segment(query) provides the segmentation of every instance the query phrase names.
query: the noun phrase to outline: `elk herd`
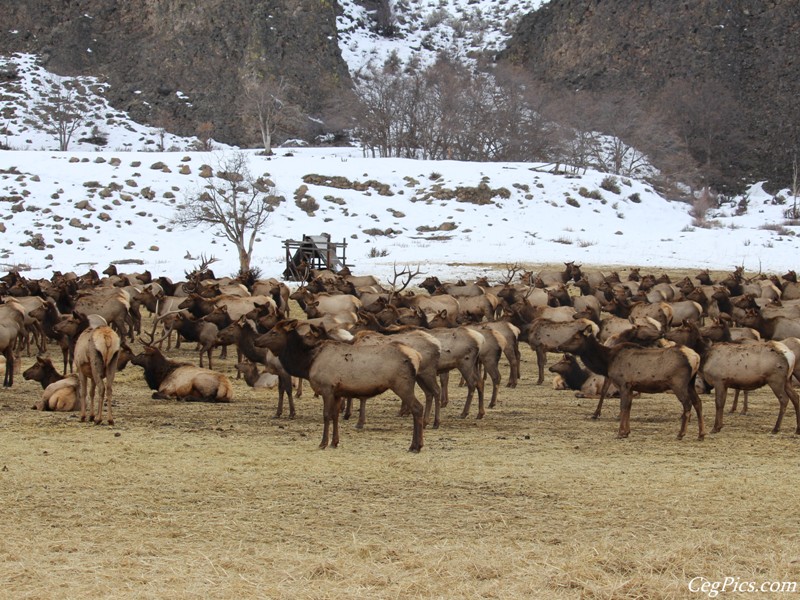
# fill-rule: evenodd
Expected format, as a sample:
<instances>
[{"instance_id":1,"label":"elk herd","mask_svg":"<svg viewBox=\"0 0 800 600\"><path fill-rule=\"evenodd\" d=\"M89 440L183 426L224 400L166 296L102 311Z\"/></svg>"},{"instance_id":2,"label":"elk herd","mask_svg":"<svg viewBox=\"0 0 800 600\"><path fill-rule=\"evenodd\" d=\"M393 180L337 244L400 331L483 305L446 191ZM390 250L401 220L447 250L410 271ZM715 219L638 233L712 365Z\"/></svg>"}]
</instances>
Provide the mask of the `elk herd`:
<instances>
[{"instance_id":1,"label":"elk herd","mask_svg":"<svg viewBox=\"0 0 800 600\"><path fill-rule=\"evenodd\" d=\"M227 375L215 369L212 356L217 349L225 359L230 346L236 353L236 374L252 387L277 387L277 418L282 415L285 398L292 418L304 380L323 401L322 447L339 445L339 415L350 416L353 400L359 400L358 428L366 423L366 400L389 390L400 399L400 414L412 416L411 452L422 449L424 428L441 426L443 408L449 404L449 374L456 370L467 390L460 417L467 417L477 395L477 418L485 417L485 381L491 381L490 409L497 405L501 386L501 362L508 363L507 387L516 387L522 376L519 343L528 343L536 358L536 385L543 385L549 352L562 355L548 370L555 374L552 388L599 399L593 418L599 418L605 397L620 398L618 437L629 436L632 400L637 395L671 391L681 403L678 439L685 435L694 412L700 440L705 434L701 395L713 391L715 403L714 433L721 431L728 390L744 394L744 411L748 410L747 392L768 385L780 405L773 433L779 432L788 403L792 402L800 435L800 402L791 382L800 372L800 287L795 273L746 278L742 267L714 280L707 270L677 281L631 269L625 278L565 262L564 270L529 272L510 265L501 281L442 282L432 275L410 287L420 270L404 269L384 284L373 276L354 276L348 271L314 271L293 291L275 279L214 278L209 259L178 283L146 273L124 274L113 265L100 274L92 269L83 275L55 273L50 279L30 280L13 271L0 278L0 352L5 362L4 387L11 387L22 353L39 355L22 376L40 382L43 392L33 409L80 412L80 421L113 424L112 397L115 375L130 364L140 367L153 398L230 403L235 388ZM196 347L198 365L168 357L183 343ZM291 300L302 310L303 319L290 316ZM147 310L150 325L144 328L142 308ZM61 354L49 357L54 345Z\"/></svg>"}]
</instances>

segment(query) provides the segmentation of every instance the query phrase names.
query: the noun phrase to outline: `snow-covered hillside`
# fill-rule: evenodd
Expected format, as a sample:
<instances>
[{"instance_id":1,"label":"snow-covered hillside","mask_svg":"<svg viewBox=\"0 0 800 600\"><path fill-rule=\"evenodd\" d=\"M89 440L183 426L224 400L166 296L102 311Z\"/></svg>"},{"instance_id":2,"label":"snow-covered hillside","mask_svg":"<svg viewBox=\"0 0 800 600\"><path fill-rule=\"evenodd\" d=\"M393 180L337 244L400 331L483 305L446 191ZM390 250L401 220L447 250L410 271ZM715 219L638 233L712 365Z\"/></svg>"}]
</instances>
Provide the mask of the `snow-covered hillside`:
<instances>
[{"instance_id":1,"label":"snow-covered hillside","mask_svg":"<svg viewBox=\"0 0 800 600\"><path fill-rule=\"evenodd\" d=\"M268 174L286 200L275 210L257 243L254 263L267 275L279 277L284 267L283 240L328 233L334 241L348 241L347 257L357 273L391 274L394 264L420 266L427 272L465 276L486 273L495 278L507 263L535 264L573 260L583 264L730 269L742 264L750 271L794 268L798 244L794 226L784 226L783 206L757 187L751 191L746 208L732 205L710 212L707 218L717 220L713 228L692 228L688 204L664 200L643 182L617 179L618 192L611 190L605 175L593 171L577 178L540 171L529 163L468 163L364 158L358 149L304 149L279 150L276 157L250 156L252 174ZM220 258L214 272L233 275L238 267L236 251L208 230L179 231L169 223L179 205L206 182L198 175L202 164L218 165L221 153L59 152L0 152L0 222L5 230L0 237L0 271L20 267L35 276L48 276L53 269L79 271L123 260L138 269L180 277L198 263L200 254ZM295 200L302 185L307 185L303 199L313 198L320 207L309 213ZM334 188L325 178L342 177ZM348 186L347 182L371 183L367 186Z\"/></svg>"}]
</instances>

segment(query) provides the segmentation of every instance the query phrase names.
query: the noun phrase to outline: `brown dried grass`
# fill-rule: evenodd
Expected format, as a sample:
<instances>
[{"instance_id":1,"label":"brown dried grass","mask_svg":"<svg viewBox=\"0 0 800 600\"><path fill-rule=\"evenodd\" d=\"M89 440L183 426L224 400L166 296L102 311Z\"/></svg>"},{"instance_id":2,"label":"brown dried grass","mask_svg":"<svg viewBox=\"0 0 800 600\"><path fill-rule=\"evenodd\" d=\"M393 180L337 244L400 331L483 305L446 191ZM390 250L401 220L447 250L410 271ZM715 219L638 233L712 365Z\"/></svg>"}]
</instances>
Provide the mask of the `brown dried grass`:
<instances>
[{"instance_id":1,"label":"brown dried grass","mask_svg":"<svg viewBox=\"0 0 800 600\"><path fill-rule=\"evenodd\" d=\"M724 431L699 443L694 420L687 439L677 442L679 403L670 395L645 396L634 401L631 438L616 440L615 402L609 402L599 422L588 419L595 402L532 383L536 360L525 346L522 382L517 389L501 389L501 403L482 420L458 418L464 390L454 390L440 429L425 431L425 446L419 456L406 452L411 436L411 419L397 417L398 401L389 394L368 401L367 427L361 432L345 421L339 449L320 451L321 403L306 389L295 420L274 418L276 391L253 391L236 381L234 402L226 406L153 401L136 366L120 373L115 388L115 427L80 424L76 414L42 413L29 408L41 390L19 377L13 388L0 390L0 597L15 598L666 598L689 597L687 585L694 576L762 581L800 581L800 550L794 500L798 483L797 455L800 445L790 407L782 433L770 436L778 402L764 390L751 394L750 415L727 415ZM713 422L713 399L705 396L706 424ZM217 363L232 377L234 360Z\"/></svg>"}]
</instances>

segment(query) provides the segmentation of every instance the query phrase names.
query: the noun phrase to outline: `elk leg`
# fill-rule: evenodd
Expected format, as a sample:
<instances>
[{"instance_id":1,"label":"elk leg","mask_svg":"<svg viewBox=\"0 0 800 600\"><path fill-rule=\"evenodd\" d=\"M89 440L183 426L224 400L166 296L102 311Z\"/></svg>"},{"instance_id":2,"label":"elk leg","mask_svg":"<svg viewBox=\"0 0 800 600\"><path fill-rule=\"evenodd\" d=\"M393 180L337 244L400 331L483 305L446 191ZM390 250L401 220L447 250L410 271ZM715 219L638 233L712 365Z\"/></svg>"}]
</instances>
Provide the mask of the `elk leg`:
<instances>
[{"instance_id":1,"label":"elk leg","mask_svg":"<svg viewBox=\"0 0 800 600\"><path fill-rule=\"evenodd\" d=\"M343 409L343 413L344 411L343 417L345 420L349 420L351 416L352 408L352 398L348 398L344 404Z\"/></svg>"},{"instance_id":2,"label":"elk leg","mask_svg":"<svg viewBox=\"0 0 800 600\"><path fill-rule=\"evenodd\" d=\"M413 420L413 429L411 446L409 448L409 452L419 452L423 445L423 408L421 404L413 395L413 390L409 399L403 401L409 406L409 407Z\"/></svg>"},{"instance_id":3,"label":"elk leg","mask_svg":"<svg viewBox=\"0 0 800 600\"><path fill-rule=\"evenodd\" d=\"M607 393L609 388L611 384L611 380L607 377L605 377L601 388L599 401L594 412L591 418L597 420L600 416L604 398Z\"/></svg>"},{"instance_id":4,"label":"elk leg","mask_svg":"<svg viewBox=\"0 0 800 600\"><path fill-rule=\"evenodd\" d=\"M323 399L323 419L324 423L322 440L319 446L320 449L325 449L328 445L330 425L332 417L332 413L335 407L338 417L338 411L339 407L335 406L335 398L325 396Z\"/></svg>"},{"instance_id":5,"label":"elk leg","mask_svg":"<svg viewBox=\"0 0 800 600\"><path fill-rule=\"evenodd\" d=\"M332 429L331 446L333 448L337 448L339 441L339 414L343 398L337 395L334 399L334 404L332 412L332 417L333 425Z\"/></svg>"},{"instance_id":6,"label":"elk leg","mask_svg":"<svg viewBox=\"0 0 800 600\"><path fill-rule=\"evenodd\" d=\"M541 346L537 346L535 349L537 360L538 374L537 385L541 385L544 380L544 367L546 363L546 354L545 349Z\"/></svg>"},{"instance_id":7,"label":"elk leg","mask_svg":"<svg viewBox=\"0 0 800 600\"><path fill-rule=\"evenodd\" d=\"M738 405L739 394L739 390L735 388L734 393L734 395L731 407L729 412L732 414L735 413ZM746 411L743 411L744 415Z\"/></svg>"},{"instance_id":8,"label":"elk leg","mask_svg":"<svg viewBox=\"0 0 800 600\"><path fill-rule=\"evenodd\" d=\"M446 407L449 402L448 390L449 378L449 371L446 371L440 374L441 398L441 407Z\"/></svg>"},{"instance_id":9,"label":"elk leg","mask_svg":"<svg viewBox=\"0 0 800 600\"><path fill-rule=\"evenodd\" d=\"M723 415L727 394L727 387L723 382L715 383L715 398L716 412L714 425L712 429L712 433L717 433L723 428Z\"/></svg>"},{"instance_id":10,"label":"elk leg","mask_svg":"<svg viewBox=\"0 0 800 600\"><path fill-rule=\"evenodd\" d=\"M356 425L356 429L363 429L365 422L365 415L366 399L362 398L360 401L359 413L359 417L358 421ZM348 402L351 402L351 399L348 399Z\"/></svg>"},{"instance_id":11,"label":"elk leg","mask_svg":"<svg viewBox=\"0 0 800 600\"><path fill-rule=\"evenodd\" d=\"M501 381L501 375L496 365L492 365L491 373L489 367L485 371L486 374L488 372L490 377L492 381L492 395L491 400L489 404L489 408L494 408L497 402L497 398Z\"/></svg>"},{"instance_id":12,"label":"elk leg","mask_svg":"<svg viewBox=\"0 0 800 600\"><path fill-rule=\"evenodd\" d=\"M791 401L793 405L796 415L797 424L795 433L800 435L800 398L793 388L790 380L786 384L785 389L786 393Z\"/></svg>"},{"instance_id":13,"label":"elk leg","mask_svg":"<svg viewBox=\"0 0 800 600\"><path fill-rule=\"evenodd\" d=\"M632 391L627 384L620 387L620 421L618 435L617 437L621 439L628 437L630 432L630 416L632 401Z\"/></svg>"},{"instance_id":14,"label":"elk leg","mask_svg":"<svg viewBox=\"0 0 800 600\"><path fill-rule=\"evenodd\" d=\"M295 418L296 415L293 397L292 384L291 375L287 374L279 375L279 399L278 410L276 416L281 417L283 406L283 395L284 393L288 396L289 410L289 414L290 418Z\"/></svg>"},{"instance_id":15,"label":"elk leg","mask_svg":"<svg viewBox=\"0 0 800 600\"><path fill-rule=\"evenodd\" d=\"M800 403L798 403L798 396L791 387L791 383L787 381L781 385L777 384L776 385L770 384L771 389L772 389L779 401L779 412L777 420L772 432L774 435L779 432L788 402L791 400L797 414ZM800 431L800 416L798 416L798 428L795 432Z\"/></svg>"},{"instance_id":16,"label":"elk leg","mask_svg":"<svg viewBox=\"0 0 800 600\"><path fill-rule=\"evenodd\" d=\"M702 441L705 437L705 428L702 410L702 400L696 390L693 382L690 386L689 391L692 406L694 407L698 422L698 440ZM688 417L687 419L687 425L688 423Z\"/></svg>"},{"instance_id":17,"label":"elk leg","mask_svg":"<svg viewBox=\"0 0 800 600\"><path fill-rule=\"evenodd\" d=\"M80 418L80 422L85 422L87 414L86 409L87 382L85 376L78 370L78 393L80 402L81 412Z\"/></svg>"},{"instance_id":18,"label":"elk leg","mask_svg":"<svg viewBox=\"0 0 800 600\"><path fill-rule=\"evenodd\" d=\"M95 401L96 383L93 378L89 378L89 413L89 421L95 421L95 414L94 407Z\"/></svg>"},{"instance_id":19,"label":"elk leg","mask_svg":"<svg viewBox=\"0 0 800 600\"><path fill-rule=\"evenodd\" d=\"M108 425L114 425L114 421L112 411L112 405L113 383L115 375L115 371L111 370L107 375L105 384L106 388L107 416ZM115 355L112 360L113 360L115 365L118 357Z\"/></svg>"}]
</instances>

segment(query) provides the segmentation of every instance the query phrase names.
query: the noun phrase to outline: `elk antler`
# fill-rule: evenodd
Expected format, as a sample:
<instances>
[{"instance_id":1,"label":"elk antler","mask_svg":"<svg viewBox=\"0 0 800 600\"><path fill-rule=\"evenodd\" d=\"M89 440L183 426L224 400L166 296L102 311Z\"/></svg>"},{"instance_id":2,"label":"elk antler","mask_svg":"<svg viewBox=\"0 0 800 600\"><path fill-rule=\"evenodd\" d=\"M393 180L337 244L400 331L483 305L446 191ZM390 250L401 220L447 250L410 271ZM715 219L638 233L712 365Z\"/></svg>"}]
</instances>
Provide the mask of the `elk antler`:
<instances>
[{"instance_id":1,"label":"elk antler","mask_svg":"<svg viewBox=\"0 0 800 600\"><path fill-rule=\"evenodd\" d=\"M405 290L415 277L421 274L419 265L413 273L409 268L405 268L398 273L395 263L393 266L393 278L389 281L391 289L389 300L390 304L396 294ZM405 276L404 282L398 290L397 286L398 278Z\"/></svg>"},{"instance_id":2,"label":"elk antler","mask_svg":"<svg viewBox=\"0 0 800 600\"><path fill-rule=\"evenodd\" d=\"M501 285L510 285L515 277L522 269L520 263L515 263L512 265L506 265L506 272L505 277L500 280Z\"/></svg>"}]
</instances>

